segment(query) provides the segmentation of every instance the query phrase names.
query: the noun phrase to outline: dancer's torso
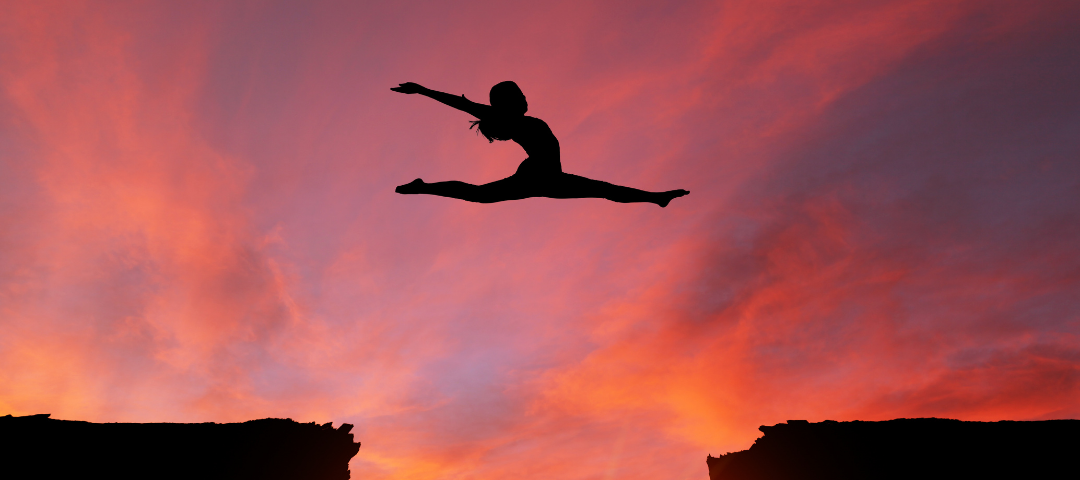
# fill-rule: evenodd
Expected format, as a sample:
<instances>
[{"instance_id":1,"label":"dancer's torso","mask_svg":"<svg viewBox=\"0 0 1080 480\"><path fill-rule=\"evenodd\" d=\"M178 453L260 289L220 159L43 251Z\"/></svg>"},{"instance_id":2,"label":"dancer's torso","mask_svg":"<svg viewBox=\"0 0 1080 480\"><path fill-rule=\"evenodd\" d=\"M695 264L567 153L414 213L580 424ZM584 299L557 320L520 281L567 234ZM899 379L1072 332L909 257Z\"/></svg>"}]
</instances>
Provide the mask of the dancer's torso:
<instances>
[{"instance_id":1,"label":"dancer's torso","mask_svg":"<svg viewBox=\"0 0 1080 480\"><path fill-rule=\"evenodd\" d=\"M511 122L511 139L520 145L529 156L518 168L517 175L550 174L561 172L560 151L559 142L546 123L537 118L526 116Z\"/></svg>"}]
</instances>

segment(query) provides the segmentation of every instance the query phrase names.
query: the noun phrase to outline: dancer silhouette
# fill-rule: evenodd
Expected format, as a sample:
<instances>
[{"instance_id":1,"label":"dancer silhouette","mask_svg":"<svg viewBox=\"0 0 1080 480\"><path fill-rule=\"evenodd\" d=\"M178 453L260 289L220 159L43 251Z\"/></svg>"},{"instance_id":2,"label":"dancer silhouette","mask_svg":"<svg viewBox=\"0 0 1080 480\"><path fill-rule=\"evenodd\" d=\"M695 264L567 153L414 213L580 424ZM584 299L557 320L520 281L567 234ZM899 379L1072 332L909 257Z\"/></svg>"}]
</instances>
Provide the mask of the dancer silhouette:
<instances>
[{"instance_id":1,"label":"dancer silhouette","mask_svg":"<svg viewBox=\"0 0 1080 480\"><path fill-rule=\"evenodd\" d=\"M429 89L413 82L403 83L391 90L407 94L420 94L470 114L479 120L471 122L490 142L512 140L519 144L529 156L520 165L514 174L506 178L482 185L475 185L459 181L428 183L419 178L407 184L398 186L395 191L401 194L429 194L480 203L489 203L533 197L566 198L602 198L621 203L647 202L666 207L671 200L689 193L685 190L672 190L664 192L651 192L613 184L563 172L561 167L559 142L544 121L525 115L528 105L525 96L514 82L506 81L493 86L490 92L490 105L473 102L465 98Z\"/></svg>"}]
</instances>

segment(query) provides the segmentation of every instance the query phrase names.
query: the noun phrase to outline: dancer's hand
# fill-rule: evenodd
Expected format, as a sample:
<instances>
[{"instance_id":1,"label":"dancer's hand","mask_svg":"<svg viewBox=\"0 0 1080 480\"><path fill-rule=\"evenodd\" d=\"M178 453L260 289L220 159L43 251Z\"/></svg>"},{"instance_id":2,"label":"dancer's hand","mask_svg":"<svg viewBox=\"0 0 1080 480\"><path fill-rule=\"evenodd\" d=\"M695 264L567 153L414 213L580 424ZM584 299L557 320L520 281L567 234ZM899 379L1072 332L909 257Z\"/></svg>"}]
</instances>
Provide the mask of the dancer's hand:
<instances>
[{"instance_id":1,"label":"dancer's hand","mask_svg":"<svg viewBox=\"0 0 1080 480\"><path fill-rule=\"evenodd\" d=\"M410 82L402 83L397 87L392 87L391 90L397 92L408 94L422 93L428 89L416 83Z\"/></svg>"}]
</instances>

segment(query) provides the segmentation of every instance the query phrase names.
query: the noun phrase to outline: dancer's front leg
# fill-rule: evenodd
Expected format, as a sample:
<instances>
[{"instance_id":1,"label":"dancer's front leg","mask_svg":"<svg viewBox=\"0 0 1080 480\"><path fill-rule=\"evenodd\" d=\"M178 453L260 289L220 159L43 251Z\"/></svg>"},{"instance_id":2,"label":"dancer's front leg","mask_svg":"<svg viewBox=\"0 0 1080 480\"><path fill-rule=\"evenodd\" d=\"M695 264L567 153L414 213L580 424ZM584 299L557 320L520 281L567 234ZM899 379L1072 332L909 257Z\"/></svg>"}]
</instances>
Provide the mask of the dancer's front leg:
<instances>
[{"instance_id":1,"label":"dancer's front leg","mask_svg":"<svg viewBox=\"0 0 1080 480\"><path fill-rule=\"evenodd\" d=\"M476 202L479 201L476 190L479 186L458 181L451 181L431 183L427 183L418 178L411 182L397 187L395 191L401 194L425 194L434 195Z\"/></svg>"},{"instance_id":2,"label":"dancer's front leg","mask_svg":"<svg viewBox=\"0 0 1080 480\"><path fill-rule=\"evenodd\" d=\"M426 194L458 199L479 203L492 203L509 200L514 200L529 197L519 187L512 177L482 185L475 185L459 181L451 181L427 183L419 179L404 185L397 187L395 191L402 194Z\"/></svg>"},{"instance_id":3,"label":"dancer's front leg","mask_svg":"<svg viewBox=\"0 0 1080 480\"><path fill-rule=\"evenodd\" d=\"M418 178L413 181L409 183L401 185L395 188L395 192L401 194L416 194L423 193L422 190L426 184L422 179Z\"/></svg>"}]
</instances>

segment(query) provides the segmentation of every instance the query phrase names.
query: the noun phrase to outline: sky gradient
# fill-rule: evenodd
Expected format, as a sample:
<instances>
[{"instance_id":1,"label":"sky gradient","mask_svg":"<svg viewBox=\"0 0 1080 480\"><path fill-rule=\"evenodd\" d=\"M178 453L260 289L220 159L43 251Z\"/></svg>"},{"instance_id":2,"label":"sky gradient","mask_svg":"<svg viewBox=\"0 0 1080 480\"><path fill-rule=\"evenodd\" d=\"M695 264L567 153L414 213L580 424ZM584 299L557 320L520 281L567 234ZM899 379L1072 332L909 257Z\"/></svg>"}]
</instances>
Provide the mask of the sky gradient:
<instances>
[{"instance_id":1,"label":"sky gradient","mask_svg":"<svg viewBox=\"0 0 1080 480\"><path fill-rule=\"evenodd\" d=\"M351 465L355 479L520 478L704 480L706 455L746 449L759 434L756 427L792 419L874 420L929 416L975 420L1080 418L1080 29L1080 5L1072 1L755 1L695 2L0 2L0 413L102 422L226 422L268 417L352 424L363 447ZM487 182L510 175L525 155L513 142L489 143L468 129L470 117L429 99L388 90L406 80L485 103L490 85L514 79L561 142L564 171L648 190L688 189L667 207L585 200L531 199L487 205L392 191L412 179Z\"/></svg>"}]
</instances>

